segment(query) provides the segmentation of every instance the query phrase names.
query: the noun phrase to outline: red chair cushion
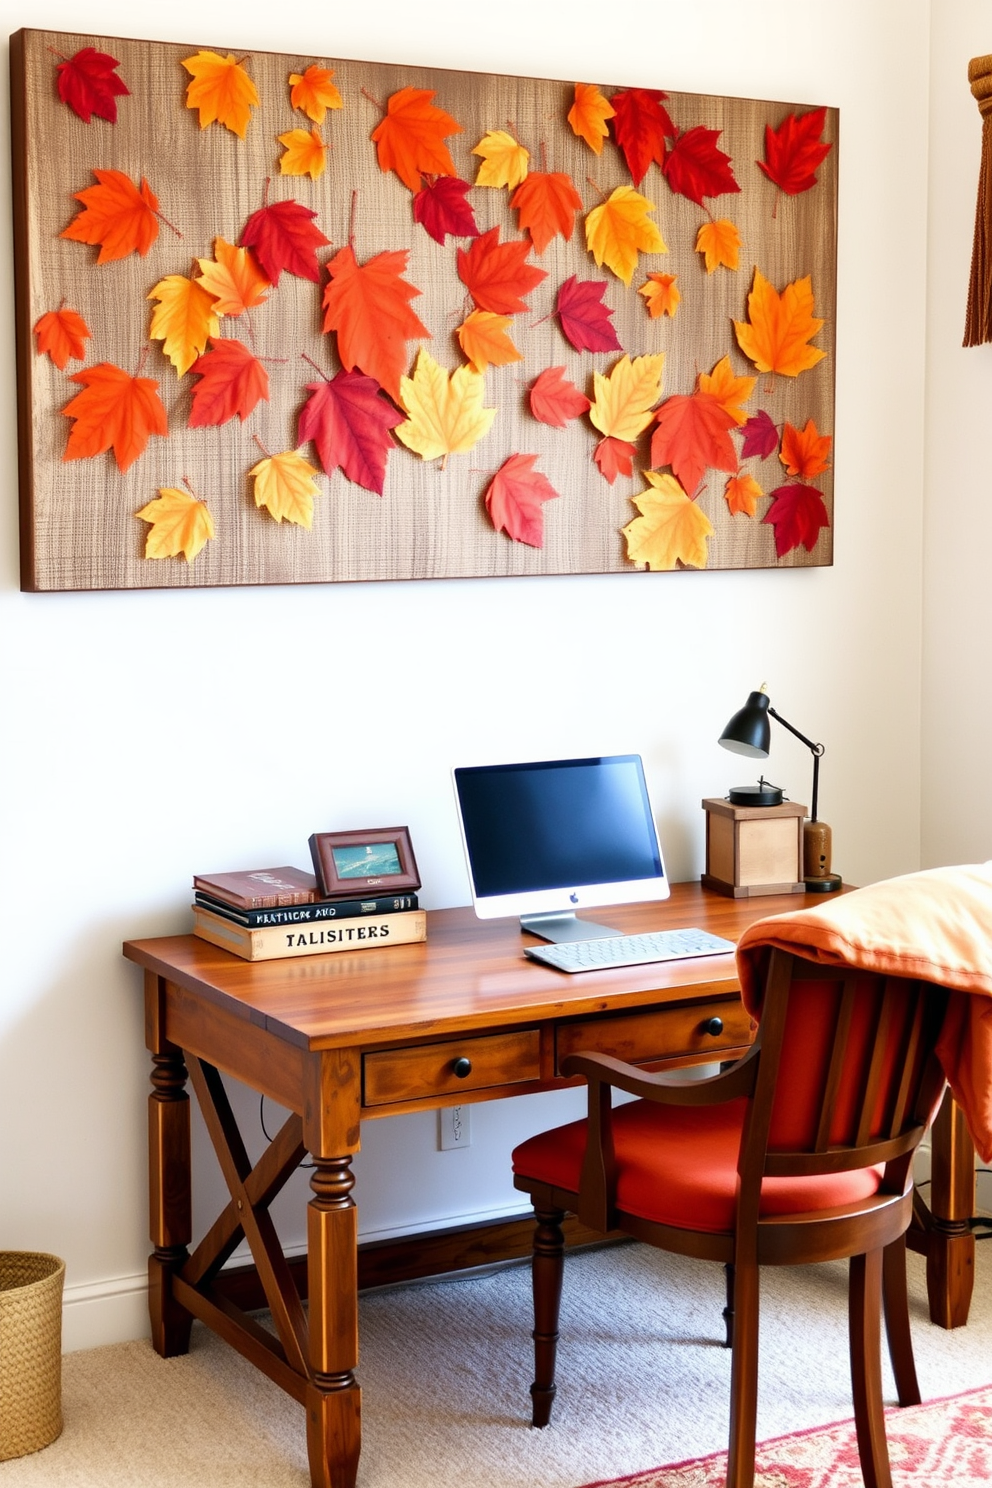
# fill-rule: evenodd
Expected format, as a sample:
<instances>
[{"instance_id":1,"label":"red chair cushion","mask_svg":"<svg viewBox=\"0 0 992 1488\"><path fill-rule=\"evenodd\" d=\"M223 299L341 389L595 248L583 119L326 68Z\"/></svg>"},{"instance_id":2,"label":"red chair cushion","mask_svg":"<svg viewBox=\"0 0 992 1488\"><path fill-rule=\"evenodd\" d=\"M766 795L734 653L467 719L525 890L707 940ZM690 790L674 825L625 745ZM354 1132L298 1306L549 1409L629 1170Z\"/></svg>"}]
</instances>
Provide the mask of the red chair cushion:
<instances>
[{"instance_id":1,"label":"red chair cushion","mask_svg":"<svg viewBox=\"0 0 992 1488\"><path fill-rule=\"evenodd\" d=\"M743 1098L718 1105L692 1108L663 1106L640 1099L616 1108L613 1118L617 1171L617 1205L621 1210L654 1222L713 1233L733 1231L735 1215L737 1164L746 1102ZM882 1169L873 1167L843 1173L793 1178L765 1177L762 1186L761 1216L812 1212L863 1200L878 1192ZM573 1193L578 1192L586 1142L585 1119L533 1136L515 1149L512 1159L515 1175Z\"/></svg>"}]
</instances>

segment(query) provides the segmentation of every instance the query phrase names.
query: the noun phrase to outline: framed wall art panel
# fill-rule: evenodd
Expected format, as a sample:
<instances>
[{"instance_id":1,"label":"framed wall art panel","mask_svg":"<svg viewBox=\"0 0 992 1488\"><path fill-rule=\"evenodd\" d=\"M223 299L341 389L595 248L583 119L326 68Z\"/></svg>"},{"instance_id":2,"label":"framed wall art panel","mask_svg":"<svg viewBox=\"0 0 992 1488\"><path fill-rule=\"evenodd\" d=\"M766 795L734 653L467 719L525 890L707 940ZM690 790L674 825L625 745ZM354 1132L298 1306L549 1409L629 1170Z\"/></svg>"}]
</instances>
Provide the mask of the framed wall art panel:
<instances>
[{"instance_id":1,"label":"framed wall art panel","mask_svg":"<svg viewBox=\"0 0 992 1488\"><path fill-rule=\"evenodd\" d=\"M825 106L675 93L607 78L557 81L27 30L11 38L23 588L40 591L809 566L832 563L838 115Z\"/></svg>"}]
</instances>

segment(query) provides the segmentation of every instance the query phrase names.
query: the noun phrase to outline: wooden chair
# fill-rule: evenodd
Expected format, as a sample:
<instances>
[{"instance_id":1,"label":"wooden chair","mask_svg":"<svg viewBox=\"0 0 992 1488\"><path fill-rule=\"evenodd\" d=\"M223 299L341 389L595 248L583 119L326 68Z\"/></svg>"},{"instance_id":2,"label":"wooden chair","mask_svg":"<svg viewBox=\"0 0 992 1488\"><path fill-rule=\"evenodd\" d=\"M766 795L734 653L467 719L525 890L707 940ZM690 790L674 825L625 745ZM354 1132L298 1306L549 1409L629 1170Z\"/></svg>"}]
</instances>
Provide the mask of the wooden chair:
<instances>
[{"instance_id":1,"label":"wooden chair","mask_svg":"<svg viewBox=\"0 0 992 1488\"><path fill-rule=\"evenodd\" d=\"M533 1253L535 1380L532 1390L534 1425L547 1425L555 1392L555 1361L564 1254L561 1223L567 1210L604 1233L616 1229L662 1249L726 1264L733 1298L731 1396L728 1488L753 1488L758 1368L759 1267L850 1258L849 1319L853 1396L862 1473L867 1488L892 1488L882 1401L880 1337L882 1303L900 1405L920 1403L909 1325L904 1237L912 1215L912 1156L939 1103L945 1080L932 1052L947 1002L942 988L850 970L828 970L777 949L770 953L757 1039L748 1054L724 1073L694 1083L640 1070L605 1055L577 1053L562 1062L564 1075L584 1075L589 1085L589 1118L530 1138L513 1152L515 1186L532 1195L537 1222ZM612 1086L641 1098L612 1110Z\"/></svg>"}]
</instances>

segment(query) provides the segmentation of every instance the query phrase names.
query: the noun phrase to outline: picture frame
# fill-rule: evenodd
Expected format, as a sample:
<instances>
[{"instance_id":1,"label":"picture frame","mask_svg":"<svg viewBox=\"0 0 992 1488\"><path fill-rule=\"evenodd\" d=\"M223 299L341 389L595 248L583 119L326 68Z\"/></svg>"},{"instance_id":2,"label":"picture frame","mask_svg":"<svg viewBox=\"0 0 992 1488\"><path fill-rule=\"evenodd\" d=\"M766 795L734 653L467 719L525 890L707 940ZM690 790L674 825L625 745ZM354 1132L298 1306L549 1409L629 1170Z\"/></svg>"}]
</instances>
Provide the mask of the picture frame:
<instances>
[{"instance_id":1,"label":"picture frame","mask_svg":"<svg viewBox=\"0 0 992 1488\"><path fill-rule=\"evenodd\" d=\"M396 827L311 834L309 841L314 870L323 897L353 897L373 889L381 892L418 890L421 884L408 827Z\"/></svg>"}]
</instances>

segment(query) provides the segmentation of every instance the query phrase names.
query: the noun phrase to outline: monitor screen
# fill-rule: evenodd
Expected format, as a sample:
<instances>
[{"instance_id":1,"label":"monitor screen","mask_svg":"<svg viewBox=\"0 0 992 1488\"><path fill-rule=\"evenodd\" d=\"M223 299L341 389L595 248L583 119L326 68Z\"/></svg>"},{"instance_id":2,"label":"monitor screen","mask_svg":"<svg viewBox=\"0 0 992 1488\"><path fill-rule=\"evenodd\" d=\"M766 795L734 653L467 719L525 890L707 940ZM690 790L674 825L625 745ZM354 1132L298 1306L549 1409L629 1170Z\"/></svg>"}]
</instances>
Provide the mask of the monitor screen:
<instances>
[{"instance_id":1,"label":"monitor screen","mask_svg":"<svg viewBox=\"0 0 992 1488\"><path fill-rule=\"evenodd\" d=\"M578 908L666 898L669 892L640 756L628 755L456 768L453 774L474 905L479 917L553 915L573 916Z\"/></svg>"}]
</instances>

